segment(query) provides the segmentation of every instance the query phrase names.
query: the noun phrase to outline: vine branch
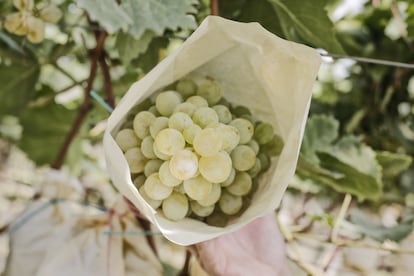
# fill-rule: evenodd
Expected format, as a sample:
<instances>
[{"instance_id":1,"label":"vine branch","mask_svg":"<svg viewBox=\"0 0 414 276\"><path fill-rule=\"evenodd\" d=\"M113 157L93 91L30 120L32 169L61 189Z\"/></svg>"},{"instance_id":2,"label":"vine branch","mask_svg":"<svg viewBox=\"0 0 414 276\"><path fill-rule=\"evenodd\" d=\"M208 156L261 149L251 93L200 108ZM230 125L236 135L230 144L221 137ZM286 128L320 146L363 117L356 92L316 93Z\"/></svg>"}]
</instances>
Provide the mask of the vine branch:
<instances>
[{"instance_id":1,"label":"vine branch","mask_svg":"<svg viewBox=\"0 0 414 276\"><path fill-rule=\"evenodd\" d=\"M217 0L211 0L210 5L211 15L213 15L218 16L219 14L219 1Z\"/></svg>"}]
</instances>

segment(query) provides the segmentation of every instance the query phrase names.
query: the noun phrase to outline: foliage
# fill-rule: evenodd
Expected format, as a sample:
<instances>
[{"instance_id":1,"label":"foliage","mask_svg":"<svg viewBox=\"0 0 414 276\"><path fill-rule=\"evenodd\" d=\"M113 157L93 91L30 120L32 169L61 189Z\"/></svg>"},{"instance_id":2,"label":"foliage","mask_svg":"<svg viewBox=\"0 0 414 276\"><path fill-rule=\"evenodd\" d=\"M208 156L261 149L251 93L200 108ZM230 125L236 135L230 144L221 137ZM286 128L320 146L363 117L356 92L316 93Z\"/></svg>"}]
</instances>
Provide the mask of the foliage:
<instances>
[{"instance_id":1,"label":"foliage","mask_svg":"<svg viewBox=\"0 0 414 276\"><path fill-rule=\"evenodd\" d=\"M59 169L64 163L79 173L75 163L58 155L66 144L73 157L86 158L80 146L69 146L81 138L90 143L97 143L103 135L100 125L108 115L87 96L93 89L110 103L119 101L129 86L152 68L187 37L210 11L208 0L169 1L165 0L67 0L53 1L39 0L34 2L33 16L51 2L63 11L63 17L56 23L45 23L44 41L33 43L17 29L5 29L6 17L18 11L11 0L0 1L0 17L3 23L0 28L0 136L19 146L38 166L47 164ZM291 191L314 196L323 195L334 199L343 194L349 194L358 199L358 203L375 213L381 205L391 203L403 204L405 217L412 216L412 207L406 206L407 196L414 193L414 168L411 157L414 153L414 75L412 69L353 62L348 60L323 63L314 93L297 168L297 173L290 187ZM256 21L279 36L336 54L344 54L412 63L414 59L414 3L407 1L361 1L362 10L338 15L338 7L353 1L313 0L309 1L289 0L224 0L219 2L221 16L243 22ZM358 225L360 232L380 241L387 239L401 240L412 231L412 219L401 218L398 225L389 229L360 214L349 216L349 222ZM22 136L8 135L2 130L10 127L10 121L23 129ZM79 126L74 123L76 115L80 121Z\"/></svg>"}]
</instances>

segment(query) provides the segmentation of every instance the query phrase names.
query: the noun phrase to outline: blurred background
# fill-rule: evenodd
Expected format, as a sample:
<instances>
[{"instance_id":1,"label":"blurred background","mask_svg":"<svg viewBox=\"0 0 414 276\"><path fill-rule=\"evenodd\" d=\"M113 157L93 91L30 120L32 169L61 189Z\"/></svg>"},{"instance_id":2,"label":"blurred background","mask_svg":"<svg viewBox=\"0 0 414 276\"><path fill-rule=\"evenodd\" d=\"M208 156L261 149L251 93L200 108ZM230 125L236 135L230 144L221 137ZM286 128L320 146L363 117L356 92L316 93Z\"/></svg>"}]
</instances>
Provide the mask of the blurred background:
<instances>
[{"instance_id":1,"label":"blurred background","mask_svg":"<svg viewBox=\"0 0 414 276\"><path fill-rule=\"evenodd\" d=\"M102 139L109 110L90 95L95 92L109 107L114 107L131 85L142 77L186 39L207 15L212 14L243 22L259 22L267 29L280 37L308 45L320 51L323 61L314 87L310 112L296 172L277 213L279 225L288 245L288 255L295 275L411 275L414 268L414 166L412 162L414 142L414 4L410 1L384 0L210 0L159 1L155 0L0 0L0 186L0 271L3 271L10 251L9 241L13 233L8 226L39 198L62 198L85 203L106 210L116 202L118 193L109 180L103 156ZM156 234L158 257L163 265L165 275L177 275L184 265L186 254L184 248L170 243Z\"/></svg>"}]
</instances>

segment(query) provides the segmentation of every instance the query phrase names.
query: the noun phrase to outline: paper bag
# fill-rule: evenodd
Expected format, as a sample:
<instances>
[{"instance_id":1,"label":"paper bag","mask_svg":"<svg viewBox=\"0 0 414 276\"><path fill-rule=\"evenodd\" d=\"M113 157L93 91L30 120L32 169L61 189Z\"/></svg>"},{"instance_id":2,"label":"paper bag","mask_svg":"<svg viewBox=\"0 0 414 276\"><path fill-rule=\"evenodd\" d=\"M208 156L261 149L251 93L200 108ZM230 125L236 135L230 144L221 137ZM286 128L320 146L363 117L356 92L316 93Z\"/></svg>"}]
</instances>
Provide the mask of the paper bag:
<instances>
[{"instance_id":1,"label":"paper bag","mask_svg":"<svg viewBox=\"0 0 414 276\"><path fill-rule=\"evenodd\" d=\"M316 77L321 60L319 54L313 49L306 46L284 40L267 31L257 23L240 23L209 15L199 27L179 48L160 63L141 80L133 84L109 118L104 138L104 148L108 171L114 183L121 193L129 199L148 219L155 224L166 238L178 244L188 245L204 241L235 230L256 218L277 208L285 190L295 170L300 146L310 103L312 85ZM268 171L260 177L258 189L253 196L252 203L241 216L233 220L224 228L213 227L199 221L187 218L177 222L170 221L149 206L141 196L132 182L129 169L121 150L115 142L114 137L126 119L128 113L133 107L168 85L184 77L197 78L209 76L219 82L224 98L234 105L245 105L251 110L255 118L271 123L277 134L281 136L284 142L283 150L277 160L272 160L272 164Z\"/></svg>"}]
</instances>

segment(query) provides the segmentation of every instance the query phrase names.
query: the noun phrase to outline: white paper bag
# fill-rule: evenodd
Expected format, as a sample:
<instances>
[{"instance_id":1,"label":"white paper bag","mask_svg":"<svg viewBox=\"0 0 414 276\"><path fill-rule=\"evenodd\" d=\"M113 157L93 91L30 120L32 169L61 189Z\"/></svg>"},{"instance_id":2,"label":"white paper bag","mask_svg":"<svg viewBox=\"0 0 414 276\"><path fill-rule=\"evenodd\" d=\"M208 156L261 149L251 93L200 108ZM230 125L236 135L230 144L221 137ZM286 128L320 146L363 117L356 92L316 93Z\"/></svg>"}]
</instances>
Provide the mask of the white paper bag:
<instances>
[{"instance_id":1,"label":"white paper bag","mask_svg":"<svg viewBox=\"0 0 414 276\"><path fill-rule=\"evenodd\" d=\"M284 40L267 31L257 23L240 23L209 15L195 32L176 51L166 58L142 79L133 84L109 118L104 140L104 147L108 170L115 185L147 218L157 226L166 238L178 244L189 245L210 239L237 229L256 218L277 208L284 192L295 170L300 146L310 103L311 91L321 60L319 54L313 49L306 46ZM220 83L224 98L234 105L245 105L251 110L255 118L271 123L276 133L282 137L285 145L277 161L273 160L270 169L260 178L258 191L254 194L251 206L238 218L232 221L224 228L213 227L199 221L187 218L181 221L175 222L168 220L149 206L140 195L132 182L129 169L121 150L114 140L114 136L125 121L128 113L133 107L164 87L186 76L197 78L209 76Z\"/></svg>"}]
</instances>

